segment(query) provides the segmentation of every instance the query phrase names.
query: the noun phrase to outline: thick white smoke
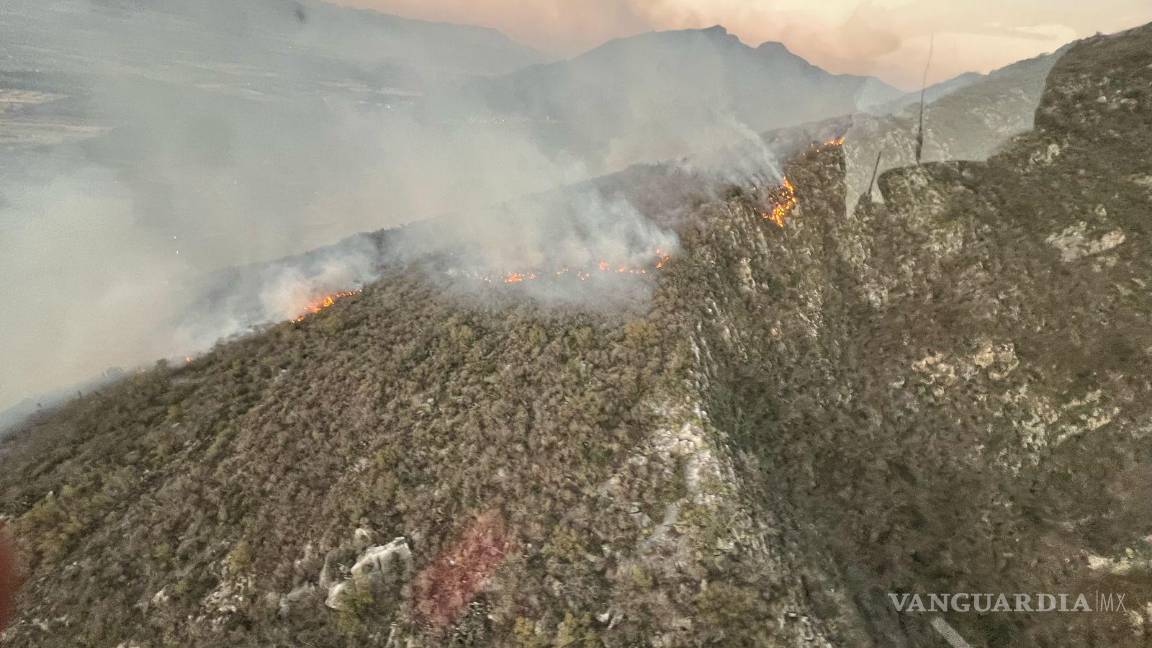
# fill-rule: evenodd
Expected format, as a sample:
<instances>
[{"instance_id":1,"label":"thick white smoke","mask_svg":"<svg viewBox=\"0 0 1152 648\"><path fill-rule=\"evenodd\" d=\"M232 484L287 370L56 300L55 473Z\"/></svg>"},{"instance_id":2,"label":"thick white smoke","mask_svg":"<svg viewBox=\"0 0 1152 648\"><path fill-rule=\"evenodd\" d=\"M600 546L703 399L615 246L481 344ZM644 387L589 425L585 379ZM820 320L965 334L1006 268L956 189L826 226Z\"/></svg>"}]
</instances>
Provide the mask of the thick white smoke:
<instances>
[{"instance_id":1,"label":"thick white smoke","mask_svg":"<svg viewBox=\"0 0 1152 648\"><path fill-rule=\"evenodd\" d=\"M413 99L429 83L470 73L469 65L497 71L533 60L495 34L412 24L378 24L314 4L273 2L138 5L108 0L13 1L0 14L0 143L8 143L0 158L0 344L0 410L24 398L99 376L109 367L128 367L198 350L260 322L290 317L319 290L338 290L373 279L378 261L371 250L343 248L323 262L264 266L235 295L220 295L222 271L230 267L264 263L325 245L359 231L374 230L441 213L482 206L585 177L581 165L548 157L524 132L505 124L448 124L424 120L413 109Z\"/></svg>"},{"instance_id":2,"label":"thick white smoke","mask_svg":"<svg viewBox=\"0 0 1152 648\"><path fill-rule=\"evenodd\" d=\"M13 0L0 15L0 111L0 140L10 144L0 158L0 346L0 409L33 395L89 380L111 367L130 367L201 350L259 323L294 317L317 294L354 288L375 279L382 259L368 238L276 263L352 235L440 215L450 224L431 237L410 233L409 256L459 250L477 274L594 267L601 262L640 268L676 246L675 237L623 199L586 191L541 193L585 179L608 160L632 160L717 146L740 151L738 165L704 163L712 174L736 182L773 166L759 138L719 97L691 133L663 123L640 140L617 138L596 164L549 141L539 124L499 116L486 98L455 92L433 93L460 102L449 111L426 109L419 98L435 89L532 63L535 55L483 30L406 23L400 26L318 4L257 0L196 5L166 0L149 6L118 0ZM665 100L645 95L667 90L660 83L636 88L629 119ZM635 149L633 141L660 144L667 133L668 147ZM542 297L564 297L540 283ZM580 123L589 134L606 124Z\"/></svg>"}]
</instances>

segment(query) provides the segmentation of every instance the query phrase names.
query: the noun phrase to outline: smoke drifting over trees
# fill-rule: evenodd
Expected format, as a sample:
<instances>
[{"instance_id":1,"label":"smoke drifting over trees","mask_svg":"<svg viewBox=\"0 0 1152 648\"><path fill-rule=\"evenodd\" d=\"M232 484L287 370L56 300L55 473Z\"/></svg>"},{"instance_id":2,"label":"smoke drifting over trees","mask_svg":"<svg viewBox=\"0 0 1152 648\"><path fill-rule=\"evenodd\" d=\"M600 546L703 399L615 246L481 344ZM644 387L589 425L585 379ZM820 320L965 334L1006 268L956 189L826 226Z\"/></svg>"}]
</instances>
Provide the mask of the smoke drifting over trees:
<instances>
[{"instance_id":1,"label":"smoke drifting over trees","mask_svg":"<svg viewBox=\"0 0 1152 648\"><path fill-rule=\"evenodd\" d=\"M540 66L541 55L491 30L408 20L318 3L267 0L137 3L126 0L14 0L0 15L0 37L7 44L0 63L0 298L7 306L0 310L0 410L35 394L84 382L111 367L129 367L195 352L262 322L290 318L317 293L350 289L374 279L381 261L449 253L476 265L474 275L612 263L640 267L677 245L668 228L653 222L653 210L593 190L552 191L634 163L672 159L680 171L729 182L776 178L775 161L757 131L849 112L898 95L876 79L830 75L772 43L754 50L720 29L647 35L606 45L573 61ZM275 262L362 233L435 216L434 225L409 230L387 251L368 236L313 254ZM555 286L528 291L555 298Z\"/></svg>"},{"instance_id":2,"label":"smoke drifting over trees","mask_svg":"<svg viewBox=\"0 0 1152 648\"><path fill-rule=\"evenodd\" d=\"M25 396L92 376L113 365L125 366L186 352L173 324L200 296L199 287L221 269L302 252L364 230L373 230L464 206L479 206L583 177L578 165L554 162L514 128L500 125L452 126L418 122L409 108L428 84L452 81L471 74L501 72L535 60L535 54L491 31L398 20L314 4L274 2L140 5L126 2L9 2L0 18L5 55L0 83L0 139L6 146L0 166L0 262L5 308L0 312L5 368L0 373L0 409ZM365 279L362 261L353 257L341 272Z\"/></svg>"}]
</instances>

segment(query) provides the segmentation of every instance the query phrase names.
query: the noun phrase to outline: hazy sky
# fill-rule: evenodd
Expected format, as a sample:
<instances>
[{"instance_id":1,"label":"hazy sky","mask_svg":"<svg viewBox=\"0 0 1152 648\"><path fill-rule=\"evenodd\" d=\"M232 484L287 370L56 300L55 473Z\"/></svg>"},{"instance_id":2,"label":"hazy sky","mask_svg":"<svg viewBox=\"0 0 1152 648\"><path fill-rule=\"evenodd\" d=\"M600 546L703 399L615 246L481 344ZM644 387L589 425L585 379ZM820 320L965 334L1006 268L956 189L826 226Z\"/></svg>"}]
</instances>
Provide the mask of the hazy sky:
<instances>
[{"instance_id":1,"label":"hazy sky","mask_svg":"<svg viewBox=\"0 0 1152 648\"><path fill-rule=\"evenodd\" d=\"M751 46L767 40L783 41L792 51L833 72L873 74L909 89L919 86L931 33L936 35L936 52L929 80L940 80L968 70L985 71L1053 49L1071 40L1098 32L1112 32L1152 21L1152 2L1146 0L587 0L334 0L340 3L373 8L406 16L494 27L550 55L571 55L614 37L650 30L723 25Z\"/></svg>"}]
</instances>

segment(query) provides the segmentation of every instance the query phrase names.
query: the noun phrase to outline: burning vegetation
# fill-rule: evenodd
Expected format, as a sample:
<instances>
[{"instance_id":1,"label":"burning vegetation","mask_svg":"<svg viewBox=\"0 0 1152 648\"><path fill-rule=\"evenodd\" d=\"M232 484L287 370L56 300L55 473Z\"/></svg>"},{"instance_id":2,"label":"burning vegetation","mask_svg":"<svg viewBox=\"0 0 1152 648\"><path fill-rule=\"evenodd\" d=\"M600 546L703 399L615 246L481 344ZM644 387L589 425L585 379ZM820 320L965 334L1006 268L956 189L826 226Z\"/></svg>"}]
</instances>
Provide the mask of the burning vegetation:
<instances>
[{"instance_id":1,"label":"burning vegetation","mask_svg":"<svg viewBox=\"0 0 1152 648\"><path fill-rule=\"evenodd\" d=\"M591 282L624 276L641 277L651 275L667 267L672 258L672 253L661 247L656 247L648 253L622 260L618 259L602 258L597 261L576 265L558 263L550 266L546 264L532 268L508 269L488 271L478 268L470 268L452 263L446 268L427 268L436 272L442 272L449 276L496 285L527 284L533 282ZM767 203L772 205L770 209L763 212L761 216L783 229L785 221L798 205L796 187L789 178L784 177L779 185L767 190ZM332 306L341 299L358 294L360 290L356 289L323 294L313 298L300 309L293 321L301 322L313 315ZM843 141L842 137L823 142L820 146L839 146Z\"/></svg>"},{"instance_id":2,"label":"burning vegetation","mask_svg":"<svg viewBox=\"0 0 1152 648\"><path fill-rule=\"evenodd\" d=\"M763 214L764 218L773 222L780 228L784 228L784 222L798 204L795 187L786 176L781 185L770 192L770 197L774 205L770 211Z\"/></svg>"},{"instance_id":3,"label":"burning vegetation","mask_svg":"<svg viewBox=\"0 0 1152 648\"><path fill-rule=\"evenodd\" d=\"M798 205L798 200L795 186L788 177L784 177L780 186L770 190L768 197L773 205L772 209L763 213L764 218L773 222L779 227L783 229L785 220ZM843 146L846 137L842 135L812 145L818 149Z\"/></svg>"},{"instance_id":4,"label":"burning vegetation","mask_svg":"<svg viewBox=\"0 0 1152 648\"><path fill-rule=\"evenodd\" d=\"M622 275L642 276L651 274L667 266L673 255L661 248L656 248L644 262L628 261L612 261L601 259L595 263L581 266L561 265L531 269L502 271L493 273L457 268L452 268L446 271L449 276L462 277L490 284L517 284L536 281L557 280L569 279L583 282Z\"/></svg>"},{"instance_id":5,"label":"burning vegetation","mask_svg":"<svg viewBox=\"0 0 1152 648\"><path fill-rule=\"evenodd\" d=\"M299 322L304 320L310 315L317 313L335 304L338 300L358 294L361 290L349 290L345 291L339 291L322 295L309 301L305 306L302 313L293 320Z\"/></svg>"},{"instance_id":6,"label":"burning vegetation","mask_svg":"<svg viewBox=\"0 0 1152 648\"><path fill-rule=\"evenodd\" d=\"M498 280L488 276L481 277L485 282L492 283L499 281L506 284L515 284L550 277L555 278L572 277L582 281L587 281L596 275L622 274L631 275L646 275L653 271L661 269L670 261L671 255L658 247L653 253L653 260L646 264L614 263L607 260L599 260L595 267L574 268L565 266L546 271L518 271L508 272L500 276Z\"/></svg>"}]
</instances>

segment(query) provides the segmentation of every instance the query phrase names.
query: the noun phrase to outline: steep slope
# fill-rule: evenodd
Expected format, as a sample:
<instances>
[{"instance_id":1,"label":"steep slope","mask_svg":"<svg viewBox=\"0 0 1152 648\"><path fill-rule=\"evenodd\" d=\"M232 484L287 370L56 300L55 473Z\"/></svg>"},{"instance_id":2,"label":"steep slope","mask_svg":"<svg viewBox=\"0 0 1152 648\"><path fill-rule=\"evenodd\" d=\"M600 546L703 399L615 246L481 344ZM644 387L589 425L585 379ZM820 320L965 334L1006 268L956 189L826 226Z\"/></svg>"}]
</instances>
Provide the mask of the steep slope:
<instances>
[{"instance_id":1,"label":"steep slope","mask_svg":"<svg viewBox=\"0 0 1152 648\"><path fill-rule=\"evenodd\" d=\"M607 634L618 645L665 635L671 642L740 636L749 641L835 632L833 623L809 613L792 548L771 538L773 518L744 510L742 490L700 402L692 328L708 297L690 288L707 257L673 263L649 307L637 314L553 309L499 292L474 300L423 273L393 272L359 295L309 318L224 347L184 367L157 369L43 419L5 451L4 510L20 514L12 526L34 563L25 616L53 622L18 625L9 635L14 645L175 641L200 646L243 641L337 645L352 639L383 643L391 631L421 645L439 645L448 634L477 644L546 645ZM409 555L401 581L342 595L339 571L395 536L404 538L389 555ZM790 620L782 629L770 624L733 627L731 614ZM716 204L700 216L727 221L730 207ZM70 555L79 560L66 576L55 568ZM743 207L758 229L767 221Z\"/></svg>"},{"instance_id":2,"label":"steep slope","mask_svg":"<svg viewBox=\"0 0 1152 648\"><path fill-rule=\"evenodd\" d=\"M927 103L931 104L957 92L973 86L980 86L978 94L988 99L1004 99L1012 96L1008 89L1015 84L1029 96L1036 95L1033 104L1025 112L1029 120L1028 126L1020 130L1028 130L1031 126L1030 118L1043 88L1043 81L1052 66L1067 49L1067 45L1052 53L1018 61L984 74L969 72L927 87L922 94ZM896 113L906 111L917 113L921 97L920 90L905 94L893 101L877 105L871 111L877 114Z\"/></svg>"},{"instance_id":3,"label":"steep slope","mask_svg":"<svg viewBox=\"0 0 1152 648\"><path fill-rule=\"evenodd\" d=\"M536 127L542 140L578 156L597 172L613 171L631 163L675 158L696 149L760 131L843 114L899 96L899 92L874 78L830 74L788 51L781 43L766 43L757 48L748 47L720 26L711 29L658 32L615 40L571 60L537 66L472 84L464 100L457 96L440 97L438 109L448 111L457 104L473 107L477 96L497 117L530 121Z\"/></svg>"},{"instance_id":4,"label":"steep slope","mask_svg":"<svg viewBox=\"0 0 1152 648\"><path fill-rule=\"evenodd\" d=\"M985 160L1010 142L1012 138L1031 129L1036 109L1040 102L1048 73L1070 45L1056 52L1017 62L986 75L968 74L928 88L925 94L926 106L924 113L925 133L921 161ZM860 112L763 133L764 139L773 150L784 152L800 149L813 139L844 138L847 167L847 202L849 213L874 180L874 174L916 163L917 134L920 120L920 95L918 91ZM873 185L872 200L883 200L882 196Z\"/></svg>"},{"instance_id":5,"label":"steep slope","mask_svg":"<svg viewBox=\"0 0 1152 648\"><path fill-rule=\"evenodd\" d=\"M472 214L454 214L411 227L430 231L416 246L404 232L384 231L353 237L333 246L268 264L236 268L206 279L205 298L196 302L181 324L195 339L213 339L287 316L281 312L269 312L264 296L288 270L298 282L309 284L315 294L351 289L375 276L376 263L359 263L355 271L330 277L331 258L371 258L388 265L411 249L427 252L430 248L444 250L459 242L454 240L436 241L443 227L454 231L467 226ZM929 88L928 133L925 160L985 159L1014 136L1030 129L1047 74L1063 51L1014 64L985 75L969 74ZM918 92L873 109L880 112L907 111L903 114L860 113L767 132L762 135L765 145L751 166L763 166L766 160L785 159L816 141L845 140L848 210L852 209L873 178L873 173L914 164L915 134L918 108L907 106L920 100ZM700 167L699 156L685 161L635 165L623 170L554 191L559 202L569 202L582 193L594 193L601 201L624 200L655 221L715 197L716 186L692 171ZM742 175L729 168L750 150L738 148L721 154L718 161L703 165L706 171L721 169L735 180ZM878 170L874 165L877 151L885 152ZM796 58L802 69L815 69ZM883 199L876 190L873 199ZM745 180L756 173L744 173Z\"/></svg>"},{"instance_id":6,"label":"steep slope","mask_svg":"<svg viewBox=\"0 0 1152 648\"><path fill-rule=\"evenodd\" d=\"M975 79L967 79L962 87L946 92L934 99L931 92L926 97L923 161L970 160L985 160L1013 137L1032 129L1035 109L1039 104L1048 72L1068 48L1063 48L1054 53L1018 62ZM903 98L876 111L890 110L892 114L854 115L846 132L848 165L848 203L851 210L872 179L878 153L880 156L880 171L916 164L916 135L919 128L919 96Z\"/></svg>"},{"instance_id":7,"label":"steep slope","mask_svg":"<svg viewBox=\"0 0 1152 648\"><path fill-rule=\"evenodd\" d=\"M662 646L940 645L925 615L895 613L888 592L1123 592L1142 605L1149 595L1150 357L1149 238L1152 172L1144 153L1152 142L1152 26L1077 43L1052 69L1033 130L987 162L948 162L890 170L879 181L884 203L866 202L846 215L844 153L838 145L809 147L785 166L797 203L784 190L744 188L679 213L680 250L653 278L651 299L627 309L551 305L533 300L523 283L485 289L418 267L390 270L380 281L311 317L227 344L183 367L159 367L38 419L0 448L0 506L28 560L31 579L4 645L335 645ZM974 646L1145 645L1150 614L1134 603L1126 614L946 614Z\"/></svg>"},{"instance_id":8,"label":"steep slope","mask_svg":"<svg viewBox=\"0 0 1152 648\"><path fill-rule=\"evenodd\" d=\"M5 278L2 301L26 301L25 295L52 295L28 309L0 309L0 354L9 360L0 370L0 428L6 427L6 408L18 406L17 416L63 389L68 396L112 366L133 366L165 353L184 353L200 347L177 340L172 317L185 306L176 295L217 269L299 253L366 229L373 229L436 211L439 204L486 203L548 185L539 164L521 174L535 148L517 134L481 126L450 130L416 125L409 107L429 85L508 71L539 60L536 54L492 30L411 20L305 0L11 0L0 11L0 271ZM22 351L44 336L69 338L71 350L53 344L55 358L31 358ZM102 343L101 324L120 330L139 325L140 332L114 351ZM489 174L490 184L434 181L454 175ZM126 291L155 295L128 306L113 305ZM51 375L21 365L53 366ZM54 326L70 329L59 336L45 332Z\"/></svg>"},{"instance_id":9,"label":"steep slope","mask_svg":"<svg viewBox=\"0 0 1152 648\"><path fill-rule=\"evenodd\" d=\"M867 618L909 628L913 645L935 645L921 635L930 615L895 616L886 592L987 592L1126 593L1129 614L948 614L947 619L975 646L1144 645L1149 635L1149 533L1152 517L1147 502L1150 367L1148 215L1152 206L1147 148L1152 137L1149 84L1152 67L1152 28L1144 27L1114 37L1089 39L1070 48L1049 75L1034 130L985 163L949 162L892 170L880 178L884 204L862 203L852 217L828 229L823 255L840 278L816 281L809 297L812 345L796 343L787 354L767 350L760 370L739 377L751 403L765 395L757 429L774 430L759 441L766 474L784 476L786 499L820 530L813 537L851 567L850 583Z\"/></svg>"}]
</instances>

